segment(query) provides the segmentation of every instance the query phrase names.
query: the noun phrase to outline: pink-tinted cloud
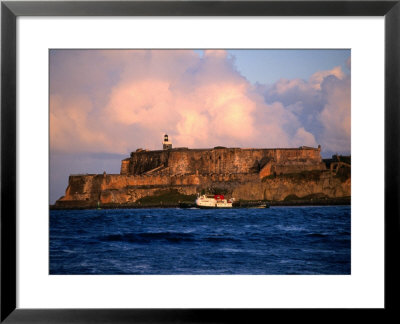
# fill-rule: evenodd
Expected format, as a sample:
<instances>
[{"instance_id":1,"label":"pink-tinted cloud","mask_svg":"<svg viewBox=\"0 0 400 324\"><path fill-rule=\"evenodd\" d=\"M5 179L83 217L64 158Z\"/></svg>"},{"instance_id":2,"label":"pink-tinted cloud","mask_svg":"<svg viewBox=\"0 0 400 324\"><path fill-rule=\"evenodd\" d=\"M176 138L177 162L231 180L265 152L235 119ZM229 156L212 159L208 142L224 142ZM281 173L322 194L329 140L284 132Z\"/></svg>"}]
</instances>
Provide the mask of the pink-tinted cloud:
<instances>
[{"instance_id":1,"label":"pink-tinted cloud","mask_svg":"<svg viewBox=\"0 0 400 324\"><path fill-rule=\"evenodd\" d=\"M313 74L310 78L309 83L311 87L317 90L321 90L321 85L325 78L329 76L334 76L338 79L341 80L346 76L339 65L331 70L325 71L319 71Z\"/></svg>"},{"instance_id":2,"label":"pink-tinted cloud","mask_svg":"<svg viewBox=\"0 0 400 324\"><path fill-rule=\"evenodd\" d=\"M109 146L112 144L109 137L99 128L95 126L90 118L90 113L93 108L91 101L85 97L76 97L71 100L55 95L50 96L50 148L53 150L59 150L73 152L87 151L88 152L101 152L104 146Z\"/></svg>"},{"instance_id":3,"label":"pink-tinted cloud","mask_svg":"<svg viewBox=\"0 0 400 324\"><path fill-rule=\"evenodd\" d=\"M96 152L127 153L139 147L158 150L161 146L161 137L165 131L171 136L174 146L201 147L212 147L218 145L237 147L296 147L302 145L315 146L319 144L330 149L350 146L350 78L338 67L328 71L318 71L307 80L280 80L266 91L261 91L253 85L236 70L232 57L224 50L206 50L202 56L191 50L106 50L102 51L61 51L52 53L50 80L51 84L50 101L51 150L67 152Z\"/></svg>"}]
</instances>

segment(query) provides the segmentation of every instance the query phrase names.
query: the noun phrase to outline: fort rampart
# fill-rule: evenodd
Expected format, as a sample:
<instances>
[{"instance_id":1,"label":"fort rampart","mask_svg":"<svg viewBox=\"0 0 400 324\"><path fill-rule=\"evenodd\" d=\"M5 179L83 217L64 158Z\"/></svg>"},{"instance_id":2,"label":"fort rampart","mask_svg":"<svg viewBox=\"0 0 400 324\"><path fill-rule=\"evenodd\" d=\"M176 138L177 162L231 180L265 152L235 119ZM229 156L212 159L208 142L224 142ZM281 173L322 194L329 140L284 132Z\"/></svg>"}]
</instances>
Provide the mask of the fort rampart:
<instances>
[{"instance_id":1,"label":"fort rampart","mask_svg":"<svg viewBox=\"0 0 400 324\"><path fill-rule=\"evenodd\" d=\"M122 161L121 170L121 175L140 175L149 173L160 172L168 175L189 174L249 174L260 173L262 177L275 173L281 174L297 172L307 170L320 170L325 169L325 165L322 161L320 153L320 148L315 148L303 147L295 149L254 149L224 148L219 147L212 149L184 149L186 148L168 150L132 152L130 157Z\"/></svg>"},{"instance_id":2,"label":"fort rampart","mask_svg":"<svg viewBox=\"0 0 400 324\"><path fill-rule=\"evenodd\" d=\"M333 197L350 195L350 182L345 186L338 180L332 178L331 172L321 158L320 148L301 147L296 149L248 149L216 147L212 149L194 149L180 148L155 151L138 150L122 161L120 174L100 174L70 175L69 183L64 196L55 203L59 205L76 202L123 203L129 203L134 202L143 197L150 196L161 190L169 190L173 189L184 195L192 195L213 187L222 188L227 192L234 194L236 199L274 199L281 200L290 195L301 193L308 194L323 193ZM321 172L326 174L318 180L304 179L300 182L291 180L273 179L278 176L303 173L308 172Z\"/></svg>"}]
</instances>

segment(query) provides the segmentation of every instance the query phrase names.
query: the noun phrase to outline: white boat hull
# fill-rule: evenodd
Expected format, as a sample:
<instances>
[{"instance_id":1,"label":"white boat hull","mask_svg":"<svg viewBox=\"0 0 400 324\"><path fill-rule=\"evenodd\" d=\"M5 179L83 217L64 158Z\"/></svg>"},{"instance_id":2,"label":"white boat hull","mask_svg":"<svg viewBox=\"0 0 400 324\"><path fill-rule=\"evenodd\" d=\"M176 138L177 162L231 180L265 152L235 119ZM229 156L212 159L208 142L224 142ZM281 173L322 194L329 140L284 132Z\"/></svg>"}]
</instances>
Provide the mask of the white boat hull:
<instances>
[{"instance_id":1,"label":"white boat hull","mask_svg":"<svg viewBox=\"0 0 400 324\"><path fill-rule=\"evenodd\" d=\"M195 202L197 207L202 208L232 208L233 205L231 201L225 200L227 199L218 200L214 198L208 197L205 195L198 197Z\"/></svg>"}]
</instances>

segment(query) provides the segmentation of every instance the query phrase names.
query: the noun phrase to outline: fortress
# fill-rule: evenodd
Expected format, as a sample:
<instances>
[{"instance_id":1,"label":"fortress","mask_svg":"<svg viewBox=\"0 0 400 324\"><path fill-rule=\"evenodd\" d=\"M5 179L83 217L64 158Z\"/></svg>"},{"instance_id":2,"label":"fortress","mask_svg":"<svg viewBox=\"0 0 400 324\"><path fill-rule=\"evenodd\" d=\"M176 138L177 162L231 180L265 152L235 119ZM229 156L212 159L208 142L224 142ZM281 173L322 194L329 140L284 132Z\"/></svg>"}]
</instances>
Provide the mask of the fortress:
<instances>
[{"instance_id":1,"label":"fortress","mask_svg":"<svg viewBox=\"0 0 400 324\"><path fill-rule=\"evenodd\" d=\"M320 154L320 148L302 147L295 149L250 149L215 147L212 149L198 149L178 148L172 149L172 143L167 149L164 143L164 149L157 151L147 151L139 149L135 152L132 152L129 158L123 160L121 166L121 175L165 174L170 176L195 174L210 175L214 174L223 175L248 174L259 174L260 178L274 174L282 174L325 169L325 165L322 161Z\"/></svg>"},{"instance_id":2,"label":"fortress","mask_svg":"<svg viewBox=\"0 0 400 324\"><path fill-rule=\"evenodd\" d=\"M273 200L283 200L289 196L295 196L299 197L318 194L328 197L345 197L350 196L350 178L344 180L337 177L339 169L351 167L348 163L330 163L330 169L321 157L321 147L315 148L310 147L266 149L248 148L234 148L216 147L209 149L172 148L172 144L169 140L168 135L164 135L163 150L150 151L142 149L138 149L127 158L122 160L120 174L97 174L71 175L65 195L56 202L56 206L83 206L96 204L125 204L134 203L143 197L155 195L161 191L174 190L184 195L193 195L203 191L209 191L216 188L230 194L237 199L250 200L254 199Z\"/></svg>"}]
</instances>

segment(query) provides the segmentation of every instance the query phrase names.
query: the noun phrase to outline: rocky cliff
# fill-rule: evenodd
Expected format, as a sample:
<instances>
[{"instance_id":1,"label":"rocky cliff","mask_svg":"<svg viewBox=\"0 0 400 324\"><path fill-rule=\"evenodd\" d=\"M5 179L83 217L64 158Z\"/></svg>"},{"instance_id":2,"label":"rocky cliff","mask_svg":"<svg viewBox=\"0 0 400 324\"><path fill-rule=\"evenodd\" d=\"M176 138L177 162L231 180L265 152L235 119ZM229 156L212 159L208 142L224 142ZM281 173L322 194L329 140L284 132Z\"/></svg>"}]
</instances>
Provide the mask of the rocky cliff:
<instances>
[{"instance_id":1,"label":"rocky cliff","mask_svg":"<svg viewBox=\"0 0 400 324\"><path fill-rule=\"evenodd\" d=\"M265 178L261 181L244 183L236 187L233 191L232 196L245 200L264 200L273 201L294 200L302 198L319 198L326 197L330 198L351 197L351 178L343 179L328 171L318 171L316 172L306 172L295 174L290 174L274 177L269 177Z\"/></svg>"},{"instance_id":2,"label":"rocky cliff","mask_svg":"<svg viewBox=\"0 0 400 324\"><path fill-rule=\"evenodd\" d=\"M130 157L121 161L121 174L99 174L71 175L65 195L56 202L57 207L79 207L92 206L96 204L133 204L143 198L154 195L160 192L173 191L186 196L194 195L200 192L218 191L229 195L239 200L265 200L278 201L315 196L335 198L340 197L347 197L351 195L350 165L345 163L335 164L337 168L327 168L320 155L320 148L313 148L303 147L296 149L245 149L217 147L213 149L199 149L191 150L183 148L159 151L139 151L131 153Z\"/></svg>"}]
</instances>

